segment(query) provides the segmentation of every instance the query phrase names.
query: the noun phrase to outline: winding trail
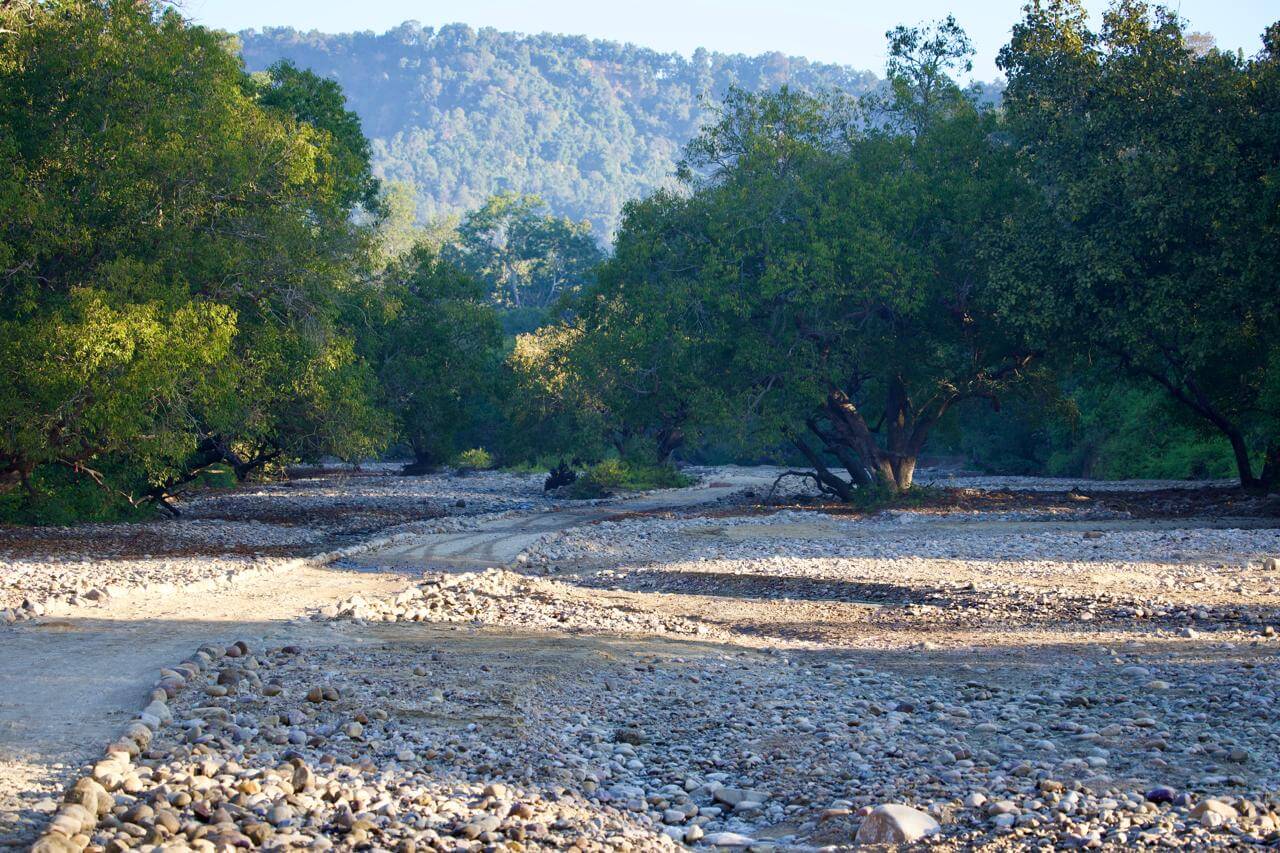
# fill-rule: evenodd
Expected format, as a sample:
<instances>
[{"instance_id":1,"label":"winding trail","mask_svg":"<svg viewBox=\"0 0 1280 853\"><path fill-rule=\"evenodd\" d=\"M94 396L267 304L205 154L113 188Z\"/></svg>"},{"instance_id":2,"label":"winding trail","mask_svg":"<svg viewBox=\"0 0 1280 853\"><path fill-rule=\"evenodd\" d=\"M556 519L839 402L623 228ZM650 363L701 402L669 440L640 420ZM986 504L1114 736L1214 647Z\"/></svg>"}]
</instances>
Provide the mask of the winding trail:
<instances>
[{"instance_id":1,"label":"winding trail","mask_svg":"<svg viewBox=\"0 0 1280 853\"><path fill-rule=\"evenodd\" d=\"M305 618L310 611L356 593L373 598L403 589L405 572L424 569L469 570L509 564L523 550L547 534L617 514L679 508L712 502L747 486L767 485L769 477L746 470L714 483L584 507L571 507L494 520L462 533L432 534L333 565L311 565L280 575L241 580L215 592L177 593L163 597L127 596L72 616L43 618L0 632L0 847L26 847L58 798L67 777L99 752L140 705L159 668L176 663L205 643L244 639L251 644L363 642L361 635Z\"/></svg>"},{"instance_id":2,"label":"winding trail","mask_svg":"<svg viewBox=\"0 0 1280 853\"><path fill-rule=\"evenodd\" d=\"M347 559L342 562L375 570L443 570L470 571L509 564L523 551L548 534L609 518L623 512L649 512L692 506L711 502L744 488L770 484L771 477L742 470L711 483L683 489L667 490L635 498L583 507L569 507L488 522L463 532L424 535L406 543L402 543Z\"/></svg>"}]
</instances>

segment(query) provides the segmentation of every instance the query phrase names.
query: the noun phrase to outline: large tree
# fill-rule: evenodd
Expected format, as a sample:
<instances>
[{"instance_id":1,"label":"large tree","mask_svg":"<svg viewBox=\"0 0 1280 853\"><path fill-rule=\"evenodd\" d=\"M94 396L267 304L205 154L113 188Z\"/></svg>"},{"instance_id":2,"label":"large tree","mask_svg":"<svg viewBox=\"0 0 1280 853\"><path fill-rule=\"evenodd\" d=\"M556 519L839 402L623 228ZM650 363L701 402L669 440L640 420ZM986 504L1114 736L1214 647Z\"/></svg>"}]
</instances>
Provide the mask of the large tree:
<instances>
[{"instance_id":1,"label":"large tree","mask_svg":"<svg viewBox=\"0 0 1280 853\"><path fill-rule=\"evenodd\" d=\"M905 490L931 431L955 404L974 398L992 399L1025 371L1035 354L993 320L986 268L974 235L1027 200L993 116L976 109L946 74L967 57L967 42L951 21L927 32L894 31L893 95L859 116L840 97L818 98L786 90L765 97L735 91L718 118L689 148L685 171L692 193L660 195L627 209L614 257L601 273L584 339L611 335L620 342L619 367L607 382L649 392L651 424L658 424L663 410L683 413L697 424L730 426L763 445L785 438L811 464L810 474L824 491L849 500L861 486Z\"/></svg>"},{"instance_id":2,"label":"large tree","mask_svg":"<svg viewBox=\"0 0 1280 853\"><path fill-rule=\"evenodd\" d=\"M604 255L593 238L588 222L575 223L565 218L552 215L543 201L535 196L510 194L493 196L463 219L448 256L487 286L495 303L508 308L526 308L545 311L559 299L580 289Z\"/></svg>"},{"instance_id":3,"label":"large tree","mask_svg":"<svg viewBox=\"0 0 1280 853\"><path fill-rule=\"evenodd\" d=\"M496 388L494 384L501 359L501 335L495 309L487 303L482 285L438 255L430 246L419 246L391 265L383 274L379 290L371 294L370 309L362 314L373 318L369 332L363 336L369 361L375 366L384 405L396 417L399 433L415 457L408 473L423 473L444 462L464 448L460 444L476 430Z\"/></svg>"},{"instance_id":4,"label":"large tree","mask_svg":"<svg viewBox=\"0 0 1280 853\"><path fill-rule=\"evenodd\" d=\"M225 36L189 25L174 11L134 0L63 0L0 5L0 307L0 483L32 485L42 470L58 467L97 480L112 490L163 500L166 490L212 462L231 463L239 474L280 455L365 452L376 447L381 428L369 398L369 373L355 358L353 340L337 324L344 292L361 270L370 235L351 218L369 170L332 120L333 92L319 85L320 101L284 96L298 87L318 88L303 72L281 73L265 88L248 78Z\"/></svg>"},{"instance_id":5,"label":"large tree","mask_svg":"<svg viewBox=\"0 0 1280 853\"><path fill-rule=\"evenodd\" d=\"M1280 306L1280 26L1270 27L1260 54L1249 60L1194 44L1177 16L1162 7L1124 0L1110 7L1096 33L1076 0L1053 0L1031 6L998 61L1009 77L1005 104L1021 168L1043 203L1008 221L990 254L1005 300L1002 313L1051 348L1115 365L1156 384L1207 430L1230 442L1243 486L1274 489L1280 486L1280 340L1274 332Z\"/></svg>"}]
</instances>

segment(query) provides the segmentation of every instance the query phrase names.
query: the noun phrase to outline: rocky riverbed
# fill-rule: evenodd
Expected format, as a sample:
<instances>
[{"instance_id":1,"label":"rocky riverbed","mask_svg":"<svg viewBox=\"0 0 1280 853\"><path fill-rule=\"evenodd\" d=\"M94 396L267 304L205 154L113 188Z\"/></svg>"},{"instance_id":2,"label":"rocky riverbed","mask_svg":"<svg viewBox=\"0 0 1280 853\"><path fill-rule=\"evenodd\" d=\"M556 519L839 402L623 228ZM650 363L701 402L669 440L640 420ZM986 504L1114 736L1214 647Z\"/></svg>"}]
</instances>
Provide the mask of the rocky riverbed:
<instances>
[{"instance_id":1,"label":"rocky riverbed","mask_svg":"<svg viewBox=\"0 0 1280 853\"><path fill-rule=\"evenodd\" d=\"M1039 642L1055 634L1064 642L1150 635L1270 641L1280 621L1280 528L1268 518L1176 520L1130 519L1086 507L1071 515L1041 510L949 513L896 511L856 519L788 509L765 516L720 512L713 518L680 516L624 518L576 528L548 538L524 555L528 568L584 587L722 601L720 612L734 614L739 604L752 605L760 617L751 628L780 641L808 636L821 644L893 647L908 643L967 646L980 642L1006 646L1013 632L1035 631ZM800 626L804 620L784 618L792 611L832 617L831 624L788 634L781 625ZM855 616L851 605L878 605ZM706 619L717 624L716 607Z\"/></svg>"},{"instance_id":2,"label":"rocky riverbed","mask_svg":"<svg viewBox=\"0 0 1280 853\"><path fill-rule=\"evenodd\" d=\"M182 588L210 589L246 574L282 571L300 557L340 549L370 538L395 534L458 531L483 520L546 508L554 502L542 493L542 477L501 472L443 473L417 477L398 477L398 466L375 465L356 471L341 469L307 471L281 482L201 492L178 504L182 517L135 524L102 524L41 528L0 526L0 625L40 615L51 609L92 605L136 591L167 595Z\"/></svg>"},{"instance_id":3,"label":"rocky riverbed","mask_svg":"<svg viewBox=\"0 0 1280 853\"><path fill-rule=\"evenodd\" d=\"M1165 518L1062 491L1056 497L983 500L866 516L733 502L711 508L623 515L544 536L508 568L461 572L428 571L391 595L349 595L313 609L304 623L324 632L303 645L209 646L159 675L145 711L69 795L79 809L60 805L44 849L294 849L484 850L843 849L878 842L922 844L940 849L1229 848L1280 842L1280 532L1269 515Z\"/></svg>"},{"instance_id":4,"label":"rocky riverbed","mask_svg":"<svg viewBox=\"0 0 1280 853\"><path fill-rule=\"evenodd\" d=\"M677 843L758 850L850 845L878 806L902 806L886 828L891 838L911 840L921 831L945 847L1068 845L1226 847L1276 838L1275 660L1177 660L1155 651L1125 650L1123 666L1102 650L1079 657L1070 671L991 661L937 660L928 668L848 655L767 652L669 640L650 642L509 635L384 625L358 646L204 649L185 665L161 674L157 696L169 704L115 754L137 754L96 768L93 775L112 791L102 821L84 835L107 851L178 842L203 850L234 846L464 850L503 849L665 849Z\"/></svg>"}]
</instances>

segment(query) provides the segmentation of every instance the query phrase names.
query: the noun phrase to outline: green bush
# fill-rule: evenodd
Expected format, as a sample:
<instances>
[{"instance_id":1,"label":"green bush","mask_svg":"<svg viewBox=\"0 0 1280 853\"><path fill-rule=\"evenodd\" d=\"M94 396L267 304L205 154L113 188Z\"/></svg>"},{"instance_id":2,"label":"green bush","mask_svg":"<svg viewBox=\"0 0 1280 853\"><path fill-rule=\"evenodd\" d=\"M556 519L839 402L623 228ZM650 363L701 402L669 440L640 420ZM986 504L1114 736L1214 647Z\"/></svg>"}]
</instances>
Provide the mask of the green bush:
<instances>
[{"instance_id":1,"label":"green bush","mask_svg":"<svg viewBox=\"0 0 1280 853\"><path fill-rule=\"evenodd\" d=\"M494 461L492 456L485 448L474 448L462 452L455 459L453 463L454 467L473 470L488 470L494 467Z\"/></svg>"},{"instance_id":2,"label":"green bush","mask_svg":"<svg viewBox=\"0 0 1280 853\"><path fill-rule=\"evenodd\" d=\"M640 491L664 488L677 488L691 485L695 480L669 465L645 465L609 458L593 464L580 474L575 482L560 491L563 496L574 499L588 499L606 497L618 491Z\"/></svg>"},{"instance_id":3,"label":"green bush","mask_svg":"<svg viewBox=\"0 0 1280 853\"><path fill-rule=\"evenodd\" d=\"M562 460L569 458L551 454L544 454L503 465L501 469L509 473L522 474L545 474L559 465Z\"/></svg>"},{"instance_id":4,"label":"green bush","mask_svg":"<svg viewBox=\"0 0 1280 853\"><path fill-rule=\"evenodd\" d=\"M87 477L79 476L69 470L53 466L41 466L31 475L31 492L20 488L0 493L0 522L34 525L67 525L78 522L111 522L140 520L155 517L154 507L134 507L120 493L102 488ZM126 479L133 473L125 470L117 474L114 466L106 466L107 474Z\"/></svg>"}]
</instances>

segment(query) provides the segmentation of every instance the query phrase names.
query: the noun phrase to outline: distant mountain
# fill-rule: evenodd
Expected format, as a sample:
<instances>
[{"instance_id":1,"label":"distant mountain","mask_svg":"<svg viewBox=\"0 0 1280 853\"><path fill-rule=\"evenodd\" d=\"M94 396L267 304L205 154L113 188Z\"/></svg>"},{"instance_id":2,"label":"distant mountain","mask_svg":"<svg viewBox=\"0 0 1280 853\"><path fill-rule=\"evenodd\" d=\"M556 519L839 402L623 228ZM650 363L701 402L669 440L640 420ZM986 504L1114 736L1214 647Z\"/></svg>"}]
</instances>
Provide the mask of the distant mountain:
<instances>
[{"instance_id":1,"label":"distant mountain","mask_svg":"<svg viewBox=\"0 0 1280 853\"><path fill-rule=\"evenodd\" d=\"M507 190L539 194L560 214L589 221L602 239L615 227L623 203L668 181L682 146L698 129L705 114L705 98L718 99L732 83L756 91L788 84L805 88L838 88L860 95L879 84L874 73L772 53L754 57L697 51L690 58L627 44L556 34L525 35L450 23L437 29L410 21L386 33L327 34L279 28L239 33L249 70L261 70L282 57L339 81L373 143L376 171L382 178L415 183L421 219L477 207L492 193Z\"/></svg>"}]
</instances>

